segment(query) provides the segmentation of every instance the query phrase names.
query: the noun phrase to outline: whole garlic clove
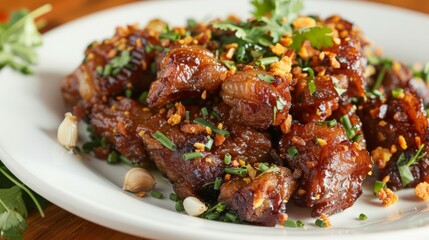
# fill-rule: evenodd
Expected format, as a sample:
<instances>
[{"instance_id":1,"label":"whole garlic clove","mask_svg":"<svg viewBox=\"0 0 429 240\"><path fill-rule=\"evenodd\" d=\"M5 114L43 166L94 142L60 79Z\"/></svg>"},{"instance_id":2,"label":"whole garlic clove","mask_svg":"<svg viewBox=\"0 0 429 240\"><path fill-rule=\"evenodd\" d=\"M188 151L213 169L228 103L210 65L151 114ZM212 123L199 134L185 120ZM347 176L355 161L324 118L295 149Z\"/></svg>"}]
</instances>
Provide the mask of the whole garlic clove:
<instances>
[{"instance_id":1,"label":"whole garlic clove","mask_svg":"<svg viewBox=\"0 0 429 240\"><path fill-rule=\"evenodd\" d=\"M63 145L66 149L70 150L74 148L76 146L78 137L78 133L77 120L75 116L74 117L72 113L68 112L67 112L64 119L60 125L57 132L57 138L60 144Z\"/></svg>"},{"instance_id":2,"label":"whole garlic clove","mask_svg":"<svg viewBox=\"0 0 429 240\"><path fill-rule=\"evenodd\" d=\"M205 212L208 209L206 205L196 197L191 196L184 199L183 204L185 210L188 215L193 216L198 216Z\"/></svg>"},{"instance_id":3,"label":"whole garlic clove","mask_svg":"<svg viewBox=\"0 0 429 240\"><path fill-rule=\"evenodd\" d=\"M126 174L124 178L123 186L123 190L128 191L135 193L139 192L146 191L153 189L156 184L156 182L154 178L151 174L150 172L143 168L131 168Z\"/></svg>"}]
</instances>

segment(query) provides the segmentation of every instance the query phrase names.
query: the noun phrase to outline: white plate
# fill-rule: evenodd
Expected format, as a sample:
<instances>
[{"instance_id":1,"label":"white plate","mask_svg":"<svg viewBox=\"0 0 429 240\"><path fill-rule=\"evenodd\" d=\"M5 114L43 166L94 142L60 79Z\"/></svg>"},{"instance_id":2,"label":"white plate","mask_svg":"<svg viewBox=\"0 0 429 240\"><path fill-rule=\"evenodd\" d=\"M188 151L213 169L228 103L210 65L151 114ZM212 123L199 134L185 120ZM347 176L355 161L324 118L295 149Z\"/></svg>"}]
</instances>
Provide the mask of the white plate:
<instances>
[{"instance_id":1,"label":"white plate","mask_svg":"<svg viewBox=\"0 0 429 240\"><path fill-rule=\"evenodd\" d=\"M222 223L195 218L175 212L173 202L168 199L171 188L165 179L158 177L157 189L168 197L162 200L151 198L138 199L122 191L121 186L123 176L126 171L126 166L110 166L103 162L95 159L83 161L70 154L56 143L56 130L66 110L59 91L59 84L62 78L72 71L82 60L84 47L91 41L111 36L116 25L138 22L144 24L151 18L163 18L175 25L182 25L189 16L201 20L225 16L231 12L246 17L250 11L249 0L235 0L207 1L195 0L175 2L166 1L158 2L144 2L127 5L99 13L62 26L44 35L45 44L40 50L40 63L36 70L36 76L25 77L6 69L0 73L0 157L9 169L27 185L52 202L77 215L110 228L140 236L162 239L228 239L232 238L239 239L284 239L286 235L294 238L317 239L329 236L329 239L343 239L345 234L350 239L375 238L380 237L394 239L398 237L426 236L429 225L429 203L420 201L415 196L412 190L401 191L398 203L388 208L381 207L379 201L372 195L370 186L366 186L364 193L352 208L331 217L333 227L329 229L321 229L314 226L314 219L309 218L309 210L289 205L290 218L303 220L306 224L306 229L272 228ZM387 55L408 62L429 60L429 29L429 18L424 15L394 8L360 2L345 1L307 1L306 12L319 14L323 16L338 13L357 23L371 40L383 47ZM370 217L365 221L357 221L359 213L364 213Z\"/></svg>"}]
</instances>

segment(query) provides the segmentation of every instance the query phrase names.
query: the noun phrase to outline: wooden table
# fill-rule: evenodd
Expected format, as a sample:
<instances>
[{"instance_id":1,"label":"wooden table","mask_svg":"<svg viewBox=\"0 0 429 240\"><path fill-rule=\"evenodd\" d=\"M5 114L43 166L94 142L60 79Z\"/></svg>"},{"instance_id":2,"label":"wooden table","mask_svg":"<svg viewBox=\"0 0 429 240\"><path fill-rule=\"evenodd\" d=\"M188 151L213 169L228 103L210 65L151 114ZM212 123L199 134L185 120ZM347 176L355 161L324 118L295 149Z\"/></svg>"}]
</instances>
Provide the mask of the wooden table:
<instances>
[{"instance_id":1,"label":"wooden table","mask_svg":"<svg viewBox=\"0 0 429 240\"><path fill-rule=\"evenodd\" d=\"M51 205L45 209L46 217L42 218L36 213L31 214L28 218L28 229L24 236L24 239L92 239L128 240L141 239L135 237L111 230L85 220L74 215L54 205ZM46 15L48 23L44 30L45 31L82 16L104 9L131 2L135 2L137 0L51 0L49 1L53 6L53 11ZM429 1L425 0L373 0L373 2L378 2L411 9L429 14ZM15 0L7 2L7 6L0 6L0 13L6 13L14 9L25 8L33 9L47 2L44 0Z\"/></svg>"}]
</instances>

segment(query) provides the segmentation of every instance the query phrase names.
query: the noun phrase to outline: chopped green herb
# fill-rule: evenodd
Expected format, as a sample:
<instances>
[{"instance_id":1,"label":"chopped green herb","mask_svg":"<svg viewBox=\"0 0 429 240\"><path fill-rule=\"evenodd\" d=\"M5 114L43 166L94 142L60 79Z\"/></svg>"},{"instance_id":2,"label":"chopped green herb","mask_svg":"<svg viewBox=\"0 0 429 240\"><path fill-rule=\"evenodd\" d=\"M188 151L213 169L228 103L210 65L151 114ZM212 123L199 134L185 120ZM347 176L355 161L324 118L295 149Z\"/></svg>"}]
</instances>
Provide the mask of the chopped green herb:
<instances>
[{"instance_id":1,"label":"chopped green herb","mask_svg":"<svg viewBox=\"0 0 429 240\"><path fill-rule=\"evenodd\" d=\"M293 228L300 228L304 227L304 223L303 222L299 220L297 221L292 220L288 220L284 222L283 225L283 226Z\"/></svg>"},{"instance_id":2,"label":"chopped green herb","mask_svg":"<svg viewBox=\"0 0 429 240\"><path fill-rule=\"evenodd\" d=\"M174 193L170 193L169 198L171 200L175 202L178 202L180 200L176 194Z\"/></svg>"},{"instance_id":3,"label":"chopped green herb","mask_svg":"<svg viewBox=\"0 0 429 240\"><path fill-rule=\"evenodd\" d=\"M298 149L294 146L293 146L289 148L288 149L288 155L292 158L293 158L299 155Z\"/></svg>"},{"instance_id":4,"label":"chopped green herb","mask_svg":"<svg viewBox=\"0 0 429 240\"><path fill-rule=\"evenodd\" d=\"M112 71L112 66L110 64L106 64L104 68L103 76L105 77L110 75Z\"/></svg>"},{"instance_id":5,"label":"chopped green herb","mask_svg":"<svg viewBox=\"0 0 429 240\"><path fill-rule=\"evenodd\" d=\"M281 111L284 110L285 107L287 103L286 102L282 97L280 97L276 99L276 108Z\"/></svg>"},{"instance_id":6,"label":"chopped green herb","mask_svg":"<svg viewBox=\"0 0 429 240\"><path fill-rule=\"evenodd\" d=\"M378 181L375 181L374 185L373 190L374 195L377 195L378 191L382 189L386 189L387 187L385 182L380 181L376 180Z\"/></svg>"},{"instance_id":7,"label":"chopped green herb","mask_svg":"<svg viewBox=\"0 0 429 240\"><path fill-rule=\"evenodd\" d=\"M325 222L321 219L317 219L315 222L315 225L321 228L326 228L327 227Z\"/></svg>"},{"instance_id":8,"label":"chopped green herb","mask_svg":"<svg viewBox=\"0 0 429 240\"><path fill-rule=\"evenodd\" d=\"M392 68L392 61L387 59L386 58L383 62L382 68L379 73L377 77L376 81L373 86L372 91L373 92L379 88L382 83L383 80L385 76L386 72Z\"/></svg>"},{"instance_id":9,"label":"chopped green herb","mask_svg":"<svg viewBox=\"0 0 429 240\"><path fill-rule=\"evenodd\" d=\"M274 81L275 83L275 79L274 76L273 76L266 74L257 74L258 78L263 81L269 84L273 83Z\"/></svg>"},{"instance_id":10,"label":"chopped green herb","mask_svg":"<svg viewBox=\"0 0 429 240\"><path fill-rule=\"evenodd\" d=\"M359 216L359 220L367 220L368 218L365 214L361 213Z\"/></svg>"},{"instance_id":11,"label":"chopped green herb","mask_svg":"<svg viewBox=\"0 0 429 240\"><path fill-rule=\"evenodd\" d=\"M235 55L236 53L236 59L238 63L246 63L250 61L250 57L248 56L246 52L246 48L243 46L239 46L237 49Z\"/></svg>"},{"instance_id":12,"label":"chopped green herb","mask_svg":"<svg viewBox=\"0 0 429 240\"><path fill-rule=\"evenodd\" d=\"M189 111L185 111L185 120L189 120L190 118L190 112Z\"/></svg>"},{"instance_id":13,"label":"chopped green herb","mask_svg":"<svg viewBox=\"0 0 429 240\"><path fill-rule=\"evenodd\" d=\"M228 212L225 214L225 217L228 221L236 223L234 222L238 222L238 217L232 213Z\"/></svg>"},{"instance_id":14,"label":"chopped green herb","mask_svg":"<svg viewBox=\"0 0 429 240\"><path fill-rule=\"evenodd\" d=\"M180 200L176 202L175 207L176 211L181 212L183 212L185 210L183 204L183 200Z\"/></svg>"},{"instance_id":15,"label":"chopped green herb","mask_svg":"<svg viewBox=\"0 0 429 240\"><path fill-rule=\"evenodd\" d=\"M209 122L202 118L196 118L198 119L194 119L193 122L205 127L209 127L212 131L222 136L227 137L229 136L229 132L225 130L221 129L220 129L212 123Z\"/></svg>"},{"instance_id":16,"label":"chopped green herb","mask_svg":"<svg viewBox=\"0 0 429 240\"><path fill-rule=\"evenodd\" d=\"M421 153L425 145L423 144L422 144L415 155L413 155L407 163L405 155L403 152L399 157L397 162L397 166L403 187L406 187L410 182L414 181L414 178L412 172L411 174L410 166L412 165L419 160L426 156L426 152L422 154Z\"/></svg>"},{"instance_id":17,"label":"chopped green herb","mask_svg":"<svg viewBox=\"0 0 429 240\"><path fill-rule=\"evenodd\" d=\"M173 151L177 151L177 148L175 144L163 134L159 131L157 131L151 136L154 138L164 146L169 149Z\"/></svg>"},{"instance_id":18,"label":"chopped green herb","mask_svg":"<svg viewBox=\"0 0 429 240\"><path fill-rule=\"evenodd\" d=\"M333 38L329 35L332 33L332 29L326 26L315 26L317 27L305 28L301 28L294 32L293 36L292 37L293 43L288 47L294 49L295 51L299 51L300 50L302 45L305 41L309 41L312 47L317 49L321 49L323 47L331 47L333 44Z\"/></svg>"},{"instance_id":19,"label":"chopped green herb","mask_svg":"<svg viewBox=\"0 0 429 240\"><path fill-rule=\"evenodd\" d=\"M320 126L325 125L327 125L329 127L333 127L337 125L337 120L335 119L334 119L327 121L317 122L316 124Z\"/></svg>"},{"instance_id":20,"label":"chopped green herb","mask_svg":"<svg viewBox=\"0 0 429 240\"><path fill-rule=\"evenodd\" d=\"M351 139L355 136L355 132L348 115L346 114L347 115L343 115L340 119L341 124L342 124L345 129L347 135L349 139Z\"/></svg>"},{"instance_id":21,"label":"chopped green herb","mask_svg":"<svg viewBox=\"0 0 429 240\"><path fill-rule=\"evenodd\" d=\"M230 68L235 67L235 62L230 60L221 60L221 61L228 69L232 69Z\"/></svg>"},{"instance_id":22,"label":"chopped green herb","mask_svg":"<svg viewBox=\"0 0 429 240\"><path fill-rule=\"evenodd\" d=\"M191 153L186 153L182 155L183 159L186 160L190 160L198 158L202 158L204 155L200 152L189 152Z\"/></svg>"},{"instance_id":23,"label":"chopped green herb","mask_svg":"<svg viewBox=\"0 0 429 240\"><path fill-rule=\"evenodd\" d=\"M277 57L265 57L267 58L262 58L256 61L256 64L260 66L265 65L263 66L270 65L275 62L279 61L279 58Z\"/></svg>"},{"instance_id":24,"label":"chopped green herb","mask_svg":"<svg viewBox=\"0 0 429 240\"><path fill-rule=\"evenodd\" d=\"M206 144L205 143L205 147L209 150L212 148L214 141L211 137L208 137L208 140Z\"/></svg>"},{"instance_id":25,"label":"chopped green herb","mask_svg":"<svg viewBox=\"0 0 429 240\"><path fill-rule=\"evenodd\" d=\"M125 92L125 97L129 99L132 97L132 90L130 89L126 89Z\"/></svg>"},{"instance_id":26,"label":"chopped green herb","mask_svg":"<svg viewBox=\"0 0 429 240\"><path fill-rule=\"evenodd\" d=\"M97 65L96 70L98 76L102 76L103 74L103 67L102 66L98 66Z\"/></svg>"},{"instance_id":27,"label":"chopped green herb","mask_svg":"<svg viewBox=\"0 0 429 240\"><path fill-rule=\"evenodd\" d=\"M221 119L221 117L219 113L215 111L212 111L211 115L212 114L219 122Z\"/></svg>"},{"instance_id":28,"label":"chopped green herb","mask_svg":"<svg viewBox=\"0 0 429 240\"><path fill-rule=\"evenodd\" d=\"M117 76L121 71L121 68L115 68L114 70L113 68L112 74L113 76Z\"/></svg>"},{"instance_id":29,"label":"chopped green herb","mask_svg":"<svg viewBox=\"0 0 429 240\"><path fill-rule=\"evenodd\" d=\"M146 100L148 96L148 91L144 91L139 97L139 101L142 103L146 103Z\"/></svg>"},{"instance_id":30,"label":"chopped green herb","mask_svg":"<svg viewBox=\"0 0 429 240\"><path fill-rule=\"evenodd\" d=\"M392 89L392 93L391 91L393 98L398 98L402 95L403 97L404 91L402 88L398 88L393 90Z\"/></svg>"},{"instance_id":31,"label":"chopped green herb","mask_svg":"<svg viewBox=\"0 0 429 240\"><path fill-rule=\"evenodd\" d=\"M119 155L119 160L123 163L131 167L135 167L136 165L132 163L132 161L126 157L122 155Z\"/></svg>"},{"instance_id":32,"label":"chopped green herb","mask_svg":"<svg viewBox=\"0 0 429 240\"><path fill-rule=\"evenodd\" d=\"M309 73L309 77L310 81L308 83L308 88L309 90L311 95L314 96L314 95L316 91L315 76L313 69L309 67L305 67L307 68L303 68L302 70L307 72Z\"/></svg>"},{"instance_id":33,"label":"chopped green herb","mask_svg":"<svg viewBox=\"0 0 429 240\"><path fill-rule=\"evenodd\" d=\"M258 166L258 170L261 170L259 171L264 172L268 170L270 168L266 165L268 164L263 163L259 163Z\"/></svg>"},{"instance_id":34,"label":"chopped green herb","mask_svg":"<svg viewBox=\"0 0 429 240\"><path fill-rule=\"evenodd\" d=\"M190 28L195 28L197 25L197 21L194 19L187 19L187 27Z\"/></svg>"},{"instance_id":35,"label":"chopped green herb","mask_svg":"<svg viewBox=\"0 0 429 240\"><path fill-rule=\"evenodd\" d=\"M247 174L247 168L244 166L242 166L238 168L228 167L230 168L225 168L224 172L225 171L227 173L240 176L243 177L245 177Z\"/></svg>"},{"instance_id":36,"label":"chopped green herb","mask_svg":"<svg viewBox=\"0 0 429 240\"><path fill-rule=\"evenodd\" d=\"M222 179L221 177L217 177L215 180L213 189L215 190L219 190L222 183Z\"/></svg>"},{"instance_id":37,"label":"chopped green herb","mask_svg":"<svg viewBox=\"0 0 429 240\"><path fill-rule=\"evenodd\" d=\"M351 140L354 142L358 142L359 140L362 136L362 134L358 133L360 134L356 134Z\"/></svg>"},{"instance_id":38,"label":"chopped green herb","mask_svg":"<svg viewBox=\"0 0 429 240\"><path fill-rule=\"evenodd\" d=\"M180 34L167 28L167 31L162 33L159 35L159 39L167 39L172 41L176 41L180 39L181 38Z\"/></svg>"},{"instance_id":39,"label":"chopped green herb","mask_svg":"<svg viewBox=\"0 0 429 240\"><path fill-rule=\"evenodd\" d=\"M131 59L130 52L126 50L123 51L122 50L120 56L118 56L114 58L110 61L111 66L114 68L122 68L126 66L130 63Z\"/></svg>"},{"instance_id":40,"label":"chopped green herb","mask_svg":"<svg viewBox=\"0 0 429 240\"><path fill-rule=\"evenodd\" d=\"M232 156L228 153L226 153L224 157L224 163L228 165L229 164L231 163Z\"/></svg>"},{"instance_id":41,"label":"chopped green herb","mask_svg":"<svg viewBox=\"0 0 429 240\"><path fill-rule=\"evenodd\" d=\"M204 118L206 118L208 115L209 114L207 109L208 108L205 107L201 108L201 112L202 112Z\"/></svg>"},{"instance_id":42,"label":"chopped green herb","mask_svg":"<svg viewBox=\"0 0 429 240\"><path fill-rule=\"evenodd\" d=\"M416 154L408 161L406 165L409 167L414 164L419 160L426 156L427 153L426 152L422 153L422 151L425 146L425 144L421 144Z\"/></svg>"},{"instance_id":43,"label":"chopped green herb","mask_svg":"<svg viewBox=\"0 0 429 240\"><path fill-rule=\"evenodd\" d=\"M203 215L203 216L205 219L212 220L218 220L220 216L221 215L217 212L211 212L209 213Z\"/></svg>"},{"instance_id":44,"label":"chopped green herb","mask_svg":"<svg viewBox=\"0 0 429 240\"><path fill-rule=\"evenodd\" d=\"M82 149L83 153L86 153L87 154L91 152L95 148L99 146L99 143L94 141L89 141L91 142L87 142L82 145Z\"/></svg>"},{"instance_id":45,"label":"chopped green herb","mask_svg":"<svg viewBox=\"0 0 429 240\"><path fill-rule=\"evenodd\" d=\"M155 191L151 191L151 196L158 199L162 199L164 197L162 193L160 192Z\"/></svg>"},{"instance_id":46,"label":"chopped green herb","mask_svg":"<svg viewBox=\"0 0 429 240\"><path fill-rule=\"evenodd\" d=\"M102 137L100 141L100 147L105 148L107 147L107 139L104 137Z\"/></svg>"},{"instance_id":47,"label":"chopped green herb","mask_svg":"<svg viewBox=\"0 0 429 240\"><path fill-rule=\"evenodd\" d=\"M115 151L111 151L113 152L110 152L107 158L107 163L110 164L114 164L118 163L118 153Z\"/></svg>"},{"instance_id":48,"label":"chopped green herb","mask_svg":"<svg viewBox=\"0 0 429 240\"><path fill-rule=\"evenodd\" d=\"M428 81L429 81L429 62L427 63L426 63L424 68L423 71L423 80Z\"/></svg>"},{"instance_id":49,"label":"chopped green herb","mask_svg":"<svg viewBox=\"0 0 429 240\"><path fill-rule=\"evenodd\" d=\"M276 105L273 109L273 125L276 121L277 115L278 110Z\"/></svg>"},{"instance_id":50,"label":"chopped green herb","mask_svg":"<svg viewBox=\"0 0 429 240\"><path fill-rule=\"evenodd\" d=\"M334 83L334 88L336 91L338 95L339 96L340 96L344 93L347 92L347 89L342 89L344 88L339 87L339 82L338 78L334 77L331 77L332 81L333 85Z\"/></svg>"}]
</instances>

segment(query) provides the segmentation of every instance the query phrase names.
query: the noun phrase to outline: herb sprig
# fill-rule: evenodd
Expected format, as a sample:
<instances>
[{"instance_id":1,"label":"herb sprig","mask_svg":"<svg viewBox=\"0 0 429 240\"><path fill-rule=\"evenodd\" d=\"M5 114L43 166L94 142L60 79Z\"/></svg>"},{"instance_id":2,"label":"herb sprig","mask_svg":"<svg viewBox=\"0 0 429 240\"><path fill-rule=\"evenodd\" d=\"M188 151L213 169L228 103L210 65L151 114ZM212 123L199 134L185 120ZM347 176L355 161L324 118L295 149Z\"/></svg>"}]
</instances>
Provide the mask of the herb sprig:
<instances>
[{"instance_id":1,"label":"herb sprig","mask_svg":"<svg viewBox=\"0 0 429 240\"><path fill-rule=\"evenodd\" d=\"M31 12L24 10L17 11L12 13L8 21L0 24L0 70L6 67L9 67L24 74L29 74L33 73L31 66L37 63L38 57L35 48L42 44L41 34L39 33L37 25L34 20L50 11L52 7L49 3Z\"/></svg>"}]
</instances>

